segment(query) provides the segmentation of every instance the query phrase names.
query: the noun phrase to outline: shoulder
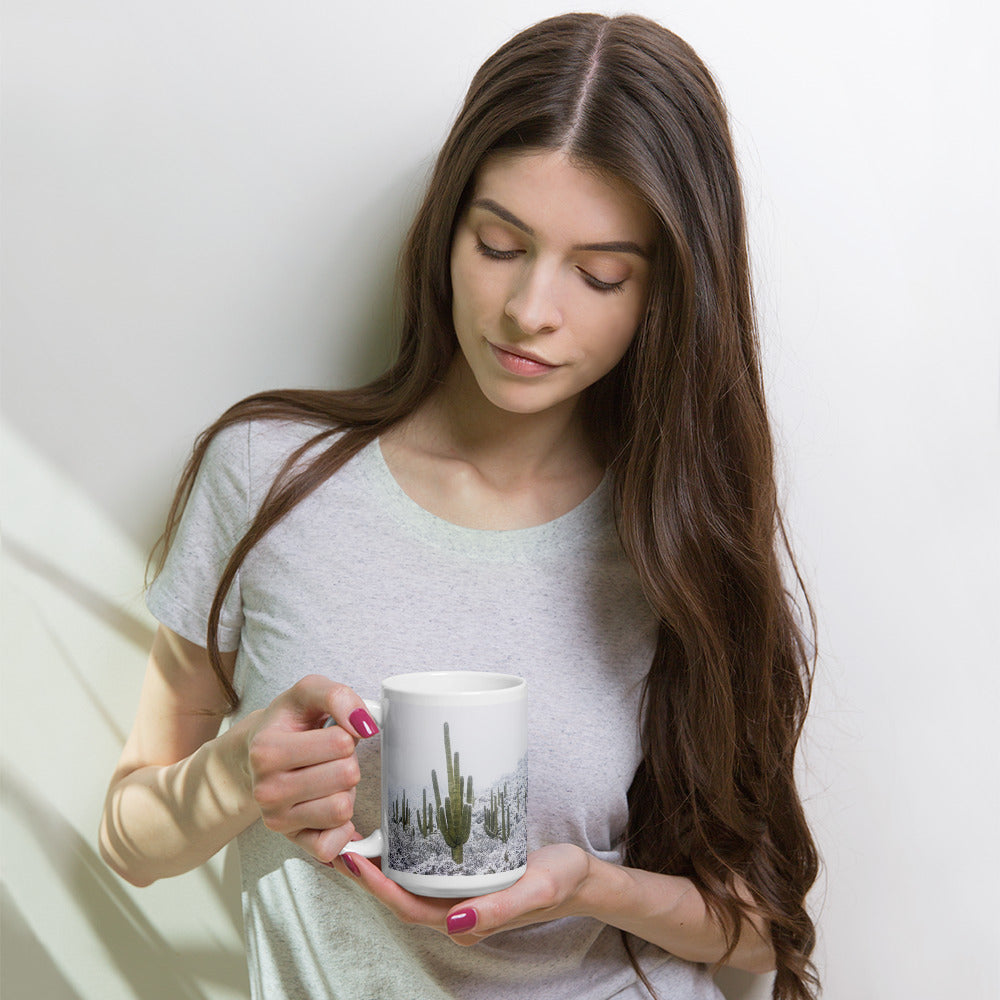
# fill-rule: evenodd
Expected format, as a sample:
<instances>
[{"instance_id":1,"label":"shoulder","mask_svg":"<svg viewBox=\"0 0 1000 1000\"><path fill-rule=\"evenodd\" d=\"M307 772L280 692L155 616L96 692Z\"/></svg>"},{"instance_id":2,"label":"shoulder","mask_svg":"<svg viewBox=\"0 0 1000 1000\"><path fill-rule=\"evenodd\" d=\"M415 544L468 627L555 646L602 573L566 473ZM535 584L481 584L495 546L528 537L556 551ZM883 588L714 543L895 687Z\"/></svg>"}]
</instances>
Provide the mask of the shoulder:
<instances>
[{"instance_id":1,"label":"shoulder","mask_svg":"<svg viewBox=\"0 0 1000 1000\"><path fill-rule=\"evenodd\" d=\"M344 432L338 430L331 434L329 426L315 422L268 418L246 418L224 426L214 433L205 452L204 461L219 466L238 466L254 469L282 463L312 441L332 443Z\"/></svg>"},{"instance_id":2,"label":"shoulder","mask_svg":"<svg viewBox=\"0 0 1000 1000\"><path fill-rule=\"evenodd\" d=\"M340 430L331 434L329 425L301 420L277 419L249 419L238 426L245 439L244 447L249 461L254 469L266 469L281 465L298 451L314 440L318 448L321 443L330 443L342 434ZM315 450L308 447L302 456L310 454Z\"/></svg>"},{"instance_id":3,"label":"shoulder","mask_svg":"<svg viewBox=\"0 0 1000 1000\"><path fill-rule=\"evenodd\" d=\"M297 420L248 418L224 426L214 433L202 458L199 477L215 485L252 496L267 490L289 460L300 453L301 461L306 461L317 450L309 447L310 442L332 443L342 432L329 433L330 427L317 423Z\"/></svg>"}]
</instances>

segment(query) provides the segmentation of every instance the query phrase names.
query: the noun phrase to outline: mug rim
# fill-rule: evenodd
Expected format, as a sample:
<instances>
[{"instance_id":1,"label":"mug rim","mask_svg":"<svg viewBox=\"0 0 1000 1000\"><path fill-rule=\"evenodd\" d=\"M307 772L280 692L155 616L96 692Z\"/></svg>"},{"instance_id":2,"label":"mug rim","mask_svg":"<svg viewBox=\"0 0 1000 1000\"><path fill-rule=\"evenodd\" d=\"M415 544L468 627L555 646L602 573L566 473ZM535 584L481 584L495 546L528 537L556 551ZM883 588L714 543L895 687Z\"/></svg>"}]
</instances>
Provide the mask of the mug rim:
<instances>
[{"instance_id":1,"label":"mug rim","mask_svg":"<svg viewBox=\"0 0 1000 1000\"><path fill-rule=\"evenodd\" d=\"M526 690L526 680L518 676L495 671L453 670L434 670L402 673L381 680L382 695L399 696L421 700L454 699L476 701L504 701L521 696Z\"/></svg>"}]
</instances>

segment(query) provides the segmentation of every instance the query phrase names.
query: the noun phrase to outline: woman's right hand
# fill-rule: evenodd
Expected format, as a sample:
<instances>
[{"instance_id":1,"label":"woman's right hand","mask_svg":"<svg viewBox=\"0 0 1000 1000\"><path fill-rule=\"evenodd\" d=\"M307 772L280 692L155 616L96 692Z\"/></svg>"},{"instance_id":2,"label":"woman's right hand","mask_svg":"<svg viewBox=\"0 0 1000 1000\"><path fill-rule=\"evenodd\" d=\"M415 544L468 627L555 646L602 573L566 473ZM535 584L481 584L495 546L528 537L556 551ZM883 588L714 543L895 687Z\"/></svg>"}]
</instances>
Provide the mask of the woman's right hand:
<instances>
[{"instance_id":1,"label":"woman's right hand","mask_svg":"<svg viewBox=\"0 0 1000 1000\"><path fill-rule=\"evenodd\" d=\"M379 733L361 698L350 688L314 674L304 678L276 698L268 708L249 714L239 725L245 727L246 767L253 799L267 828L282 834L325 865L330 863L355 836L352 818L360 771L355 751L358 740Z\"/></svg>"}]
</instances>

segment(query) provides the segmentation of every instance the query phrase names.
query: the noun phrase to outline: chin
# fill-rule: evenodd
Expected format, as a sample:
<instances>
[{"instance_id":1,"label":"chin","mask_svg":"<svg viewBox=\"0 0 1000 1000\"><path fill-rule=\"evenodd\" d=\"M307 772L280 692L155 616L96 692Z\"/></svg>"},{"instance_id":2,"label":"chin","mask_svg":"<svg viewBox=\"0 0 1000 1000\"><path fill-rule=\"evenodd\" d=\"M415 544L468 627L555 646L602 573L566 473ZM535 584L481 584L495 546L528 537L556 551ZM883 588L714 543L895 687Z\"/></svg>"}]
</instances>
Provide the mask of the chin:
<instances>
[{"instance_id":1,"label":"chin","mask_svg":"<svg viewBox=\"0 0 1000 1000\"><path fill-rule=\"evenodd\" d=\"M511 393L498 392L486 394L486 398L494 407L507 413L527 416L545 413L563 407L572 405L572 401L561 398L542 397L539 393L530 391Z\"/></svg>"}]
</instances>

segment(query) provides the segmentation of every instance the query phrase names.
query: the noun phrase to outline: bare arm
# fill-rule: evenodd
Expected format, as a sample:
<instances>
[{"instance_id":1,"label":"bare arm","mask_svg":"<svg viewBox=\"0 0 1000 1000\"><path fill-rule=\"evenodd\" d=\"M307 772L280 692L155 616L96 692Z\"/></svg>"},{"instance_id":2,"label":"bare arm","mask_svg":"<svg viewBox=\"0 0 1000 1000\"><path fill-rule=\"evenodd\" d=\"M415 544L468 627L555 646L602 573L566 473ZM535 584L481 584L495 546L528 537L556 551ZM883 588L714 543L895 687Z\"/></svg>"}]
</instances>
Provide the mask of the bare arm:
<instances>
[{"instance_id":1,"label":"bare arm","mask_svg":"<svg viewBox=\"0 0 1000 1000\"><path fill-rule=\"evenodd\" d=\"M101 853L107 863L119 874L135 885L148 885L156 879L189 870L209 858L259 816L251 792L239 726L218 736L225 709L219 686L205 650L162 627L156 634L146 671L135 721L109 786L100 832ZM222 656L231 676L236 655L228 652Z\"/></svg>"},{"instance_id":2,"label":"bare arm","mask_svg":"<svg viewBox=\"0 0 1000 1000\"><path fill-rule=\"evenodd\" d=\"M727 950L724 929L713 919L694 883L687 879L618 866L598 860L572 844L554 844L529 853L526 874L508 889L459 903L415 896L393 883L369 860L349 854L354 871L340 858L334 864L340 872L354 877L405 922L426 924L447 933L459 944L472 945L497 932L570 916L590 916L653 943L684 960L717 964ZM774 969L774 954L764 921L744 921L736 949L724 964L759 974Z\"/></svg>"},{"instance_id":3,"label":"bare arm","mask_svg":"<svg viewBox=\"0 0 1000 1000\"><path fill-rule=\"evenodd\" d=\"M202 864L258 818L321 860L330 861L351 838L354 789L358 776L354 749L359 735L348 719L363 703L351 690L321 677L306 678L265 709L252 713L219 735L225 709L218 682L208 660L207 651L161 626L154 640L136 718L109 787L100 828L100 852L111 868L134 885L145 886L160 878L178 874ZM235 653L222 654L226 670L233 672ZM331 715L339 725L321 729Z\"/></svg>"},{"instance_id":4,"label":"bare arm","mask_svg":"<svg viewBox=\"0 0 1000 1000\"><path fill-rule=\"evenodd\" d=\"M726 948L725 934L709 910L694 883L690 879L609 864L590 857L588 861L588 873L579 891L579 909L588 915L658 945L665 950L688 960L713 964L721 959ZM726 965L756 973L773 971L775 958L766 924L760 919L754 921L744 920L736 947L726 961Z\"/></svg>"}]
</instances>

